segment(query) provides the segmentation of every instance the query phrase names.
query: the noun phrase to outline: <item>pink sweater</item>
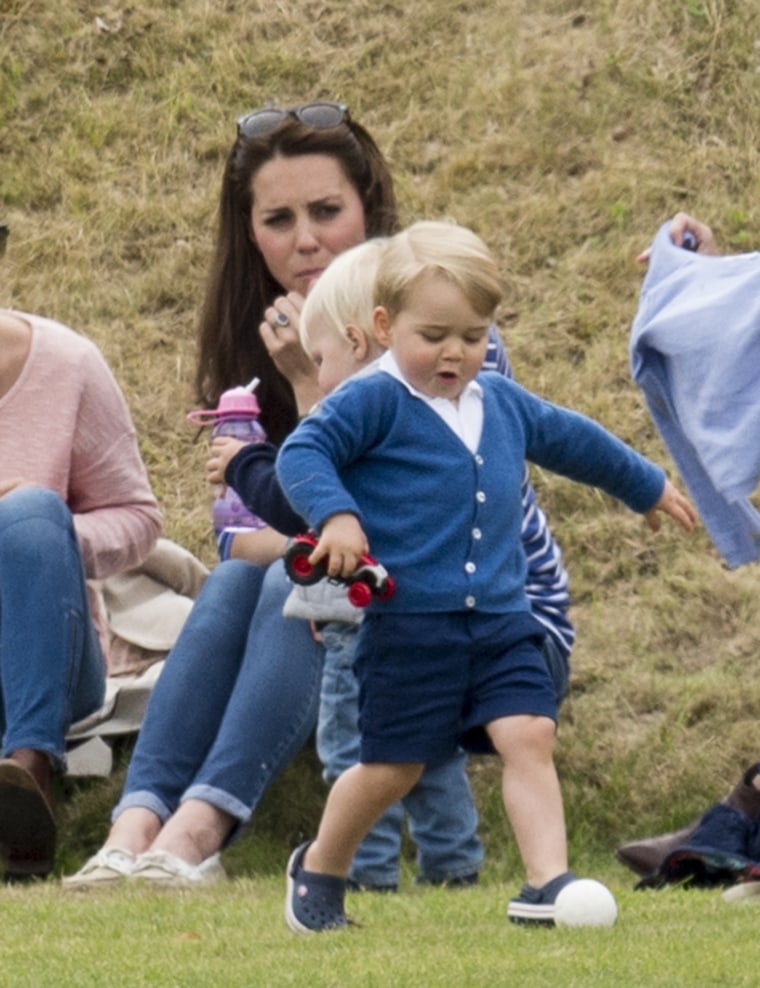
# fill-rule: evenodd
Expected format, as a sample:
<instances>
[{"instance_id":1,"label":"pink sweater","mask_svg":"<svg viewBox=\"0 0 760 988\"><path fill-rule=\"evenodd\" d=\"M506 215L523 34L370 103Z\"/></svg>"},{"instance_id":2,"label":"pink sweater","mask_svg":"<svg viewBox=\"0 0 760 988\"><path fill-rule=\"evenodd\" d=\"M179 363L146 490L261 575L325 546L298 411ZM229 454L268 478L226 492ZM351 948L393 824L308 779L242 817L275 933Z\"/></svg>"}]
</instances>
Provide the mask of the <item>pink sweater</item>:
<instances>
[{"instance_id":1,"label":"pink sweater","mask_svg":"<svg viewBox=\"0 0 760 988\"><path fill-rule=\"evenodd\" d=\"M15 384L0 400L0 476L7 480L18 476L59 493L72 512L88 581L99 579L136 567L148 556L161 529L161 516L138 448L135 431L124 396L96 344L59 323L34 315L15 313L33 326L30 355ZM94 586L89 585L92 614L107 656L107 633Z\"/></svg>"}]
</instances>

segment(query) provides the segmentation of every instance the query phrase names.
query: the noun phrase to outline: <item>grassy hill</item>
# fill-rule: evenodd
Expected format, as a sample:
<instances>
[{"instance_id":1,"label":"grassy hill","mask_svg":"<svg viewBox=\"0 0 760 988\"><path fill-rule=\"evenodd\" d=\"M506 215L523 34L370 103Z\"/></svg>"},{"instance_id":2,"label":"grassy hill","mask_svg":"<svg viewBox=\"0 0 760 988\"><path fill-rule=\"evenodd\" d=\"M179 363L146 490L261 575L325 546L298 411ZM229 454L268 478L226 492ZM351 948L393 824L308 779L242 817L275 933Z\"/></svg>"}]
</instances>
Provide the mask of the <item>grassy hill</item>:
<instances>
[{"instance_id":1,"label":"grassy hill","mask_svg":"<svg viewBox=\"0 0 760 988\"><path fill-rule=\"evenodd\" d=\"M6 253L0 261L0 304L54 316L98 341L128 395L152 480L166 514L166 534L212 562L203 448L183 418L192 401L195 327L212 237L221 171L239 113L272 99L284 105L316 98L339 98L371 130L394 167L404 220L449 216L476 229L500 257L509 294L498 318L519 380L539 393L590 414L674 472L628 370L627 340L643 272L634 259L663 221L684 207L712 224L725 250L760 246L760 7L730 0L482 0L384 0L231 0L97 5L86 0L0 0L0 221L11 226ZM655 538L633 514L598 493L534 471L534 483L567 557L578 633L572 694L563 711L557 754L575 849L613 847L619 839L682 822L730 788L743 765L757 758L758 662L760 623L756 567L727 572L702 531L689 538L669 526ZM308 828L321 799L315 766L307 753L275 793L250 842L273 835ZM70 840L93 847L113 793L100 784L71 792ZM492 762L472 763L487 838L498 852L503 828ZM293 797L293 781L303 780L311 802Z\"/></svg>"}]
</instances>

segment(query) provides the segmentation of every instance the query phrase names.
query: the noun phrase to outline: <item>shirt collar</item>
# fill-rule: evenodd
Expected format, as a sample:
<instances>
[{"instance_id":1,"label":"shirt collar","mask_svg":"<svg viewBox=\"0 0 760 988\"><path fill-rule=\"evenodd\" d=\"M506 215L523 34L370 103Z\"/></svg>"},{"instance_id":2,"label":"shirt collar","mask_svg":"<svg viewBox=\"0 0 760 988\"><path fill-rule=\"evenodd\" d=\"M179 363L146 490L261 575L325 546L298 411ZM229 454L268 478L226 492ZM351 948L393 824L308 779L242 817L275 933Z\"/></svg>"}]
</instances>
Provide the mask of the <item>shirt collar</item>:
<instances>
[{"instance_id":1,"label":"shirt collar","mask_svg":"<svg viewBox=\"0 0 760 988\"><path fill-rule=\"evenodd\" d=\"M440 402L450 403L448 398L432 397L424 394L412 386L404 377L393 354L390 350L386 350L379 359L377 366L379 370L384 371L401 382L411 394L433 405ZM463 394L471 393L482 398L482 386L474 379L466 385Z\"/></svg>"}]
</instances>

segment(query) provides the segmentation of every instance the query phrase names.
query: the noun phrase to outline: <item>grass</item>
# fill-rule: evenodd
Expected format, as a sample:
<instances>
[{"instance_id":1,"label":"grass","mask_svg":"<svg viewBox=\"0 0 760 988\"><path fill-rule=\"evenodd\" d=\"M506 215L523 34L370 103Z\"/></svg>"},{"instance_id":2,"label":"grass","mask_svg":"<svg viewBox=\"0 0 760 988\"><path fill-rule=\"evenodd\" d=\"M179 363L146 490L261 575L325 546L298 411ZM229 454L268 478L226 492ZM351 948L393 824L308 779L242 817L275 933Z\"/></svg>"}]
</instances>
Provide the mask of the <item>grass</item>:
<instances>
[{"instance_id":1,"label":"grass","mask_svg":"<svg viewBox=\"0 0 760 988\"><path fill-rule=\"evenodd\" d=\"M183 419L192 401L195 325L210 248L221 169L240 112L274 98L283 105L321 97L343 99L374 134L393 165L404 219L449 216L476 229L500 257L509 293L498 319L519 379L541 394L590 414L676 474L628 371L627 338L643 273L635 258L664 220L683 207L710 222L726 251L760 246L760 7L723 0L455 0L264 0L219 4L204 0L94 4L88 0L0 0L0 219L12 229L0 267L0 303L59 318L97 340L128 396L155 490L165 511L165 534L213 562L203 448ZM680 825L723 795L757 754L759 616L756 567L726 571L702 530L688 539L670 527L654 538L637 518L603 496L534 470L533 479L567 557L578 635L571 695L563 708L557 755L564 788L573 860L608 878L621 899L622 919L612 933L535 933L505 927L503 888L469 892L461 898L422 893L360 904L366 928L347 937L297 943L282 928L277 871L293 842L312 830L324 793L312 753L305 752L266 796L250 832L226 854L236 881L230 890L175 900L134 893L65 904L57 887L4 890L3 979L107 984L123 969L128 983L288 983L338 984L473 982L688 984L751 983L753 910L730 910L713 894L634 895L611 850L623 839ZM99 844L122 769L106 782L65 784L58 870L69 871ZM494 883L519 873L498 799L495 765L481 758L471 766Z\"/></svg>"},{"instance_id":2,"label":"grass","mask_svg":"<svg viewBox=\"0 0 760 988\"><path fill-rule=\"evenodd\" d=\"M613 986L625 984L667 988L756 985L756 973L751 965L756 939L757 907L728 905L714 892L633 892L614 875L604 875L618 897L620 916L613 929L560 930L532 929L508 924L504 916L509 889L490 880L482 887L453 892L410 887L398 896L349 896L348 910L363 926L336 934L297 939L287 930L282 915L284 881L279 876L238 879L225 888L175 894L131 888L65 896L51 885L6 891L2 941L4 960L0 984L41 988L48 985L159 985L188 987L196 985L263 986L311 985L315 988L427 985L488 986L508 983L535 986Z\"/></svg>"}]
</instances>

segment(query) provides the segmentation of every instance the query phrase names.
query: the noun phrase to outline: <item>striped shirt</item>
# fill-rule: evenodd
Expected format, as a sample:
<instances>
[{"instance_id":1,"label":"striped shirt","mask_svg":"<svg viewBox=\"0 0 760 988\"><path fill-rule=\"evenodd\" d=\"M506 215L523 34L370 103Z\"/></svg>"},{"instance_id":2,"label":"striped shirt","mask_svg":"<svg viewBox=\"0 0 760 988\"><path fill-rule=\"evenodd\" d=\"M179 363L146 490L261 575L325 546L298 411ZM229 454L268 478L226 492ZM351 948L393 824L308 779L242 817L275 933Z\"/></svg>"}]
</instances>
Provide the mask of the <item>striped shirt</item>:
<instances>
[{"instance_id":1,"label":"striped shirt","mask_svg":"<svg viewBox=\"0 0 760 988\"><path fill-rule=\"evenodd\" d=\"M538 504L535 492L529 480L529 472L526 464L522 488L523 519L521 531L521 538L528 565L526 592L534 616L552 636L564 655L569 657L575 640L575 630L567 615L571 603L568 575L565 569L561 550L552 534L545 514ZM507 354L496 328L492 327L482 370L494 370L512 378L512 370Z\"/></svg>"}]
</instances>

